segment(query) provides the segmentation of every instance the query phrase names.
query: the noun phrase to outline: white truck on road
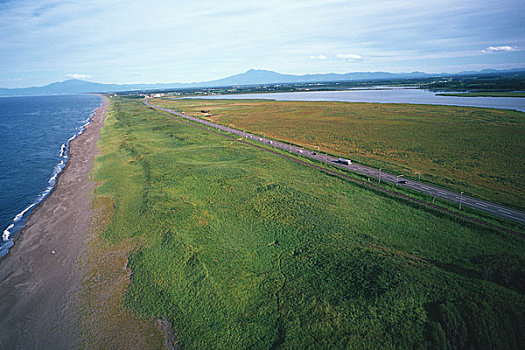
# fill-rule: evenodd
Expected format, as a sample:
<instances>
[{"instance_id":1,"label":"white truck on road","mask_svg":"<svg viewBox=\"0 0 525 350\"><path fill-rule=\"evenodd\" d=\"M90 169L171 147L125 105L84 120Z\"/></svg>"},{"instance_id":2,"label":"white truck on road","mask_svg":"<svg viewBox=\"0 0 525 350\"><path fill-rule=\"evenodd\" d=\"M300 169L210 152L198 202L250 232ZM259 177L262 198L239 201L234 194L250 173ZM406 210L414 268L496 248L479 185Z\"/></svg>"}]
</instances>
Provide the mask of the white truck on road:
<instances>
[{"instance_id":1,"label":"white truck on road","mask_svg":"<svg viewBox=\"0 0 525 350\"><path fill-rule=\"evenodd\" d=\"M349 165L352 164L351 160L343 158L339 158L337 162L343 164Z\"/></svg>"}]
</instances>

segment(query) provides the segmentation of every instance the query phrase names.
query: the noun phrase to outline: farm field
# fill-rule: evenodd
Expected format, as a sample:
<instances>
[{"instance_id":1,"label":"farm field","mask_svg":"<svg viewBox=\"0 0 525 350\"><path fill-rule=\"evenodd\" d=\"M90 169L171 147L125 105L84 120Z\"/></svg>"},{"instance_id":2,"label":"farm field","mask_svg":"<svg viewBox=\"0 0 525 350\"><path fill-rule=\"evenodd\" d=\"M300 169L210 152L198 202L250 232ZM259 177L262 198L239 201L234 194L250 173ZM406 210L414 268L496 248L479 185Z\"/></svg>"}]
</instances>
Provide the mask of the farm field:
<instances>
[{"instance_id":1,"label":"farm field","mask_svg":"<svg viewBox=\"0 0 525 350\"><path fill-rule=\"evenodd\" d=\"M128 246L131 281L122 299L126 309L144 319L166 319L172 325L179 344L188 349L349 348L416 348L467 347L494 349L516 348L524 342L525 316L525 243L522 237L491 231L445 215L438 216L401 200L379 195L365 188L169 118L144 106L141 100L111 98L111 105L99 143L101 153L96 162L94 178L102 184L97 190L96 211L106 213L105 223L99 233L102 248L110 252L120 245ZM88 289L93 297L103 289Z\"/></svg>"},{"instance_id":2,"label":"farm field","mask_svg":"<svg viewBox=\"0 0 525 350\"><path fill-rule=\"evenodd\" d=\"M209 111L211 120L261 134L281 140L288 141L313 149L320 147L321 151L343 156L365 164L417 179L416 172L420 172L422 180L488 200L512 206L521 209L525 209L525 179L522 175L525 171L523 156L525 152L525 114L520 112L466 107L418 105L329 102L292 102L252 100L214 100L192 99L166 100L155 99L153 103L160 106L176 108L197 116L203 116L202 111Z\"/></svg>"}]
</instances>

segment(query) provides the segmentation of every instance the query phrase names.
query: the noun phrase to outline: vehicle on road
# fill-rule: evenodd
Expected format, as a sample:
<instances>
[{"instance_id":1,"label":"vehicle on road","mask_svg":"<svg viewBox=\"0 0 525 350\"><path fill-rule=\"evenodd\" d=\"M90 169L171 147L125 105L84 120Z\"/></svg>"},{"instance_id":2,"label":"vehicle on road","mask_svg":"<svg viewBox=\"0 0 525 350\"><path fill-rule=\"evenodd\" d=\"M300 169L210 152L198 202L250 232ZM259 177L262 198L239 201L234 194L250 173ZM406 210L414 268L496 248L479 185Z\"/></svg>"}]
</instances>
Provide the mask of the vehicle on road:
<instances>
[{"instance_id":1,"label":"vehicle on road","mask_svg":"<svg viewBox=\"0 0 525 350\"><path fill-rule=\"evenodd\" d=\"M339 163L348 165L352 164L351 160L343 158L340 158L336 161Z\"/></svg>"},{"instance_id":2,"label":"vehicle on road","mask_svg":"<svg viewBox=\"0 0 525 350\"><path fill-rule=\"evenodd\" d=\"M398 183L401 184L406 184L407 182L407 180L399 180Z\"/></svg>"}]
</instances>

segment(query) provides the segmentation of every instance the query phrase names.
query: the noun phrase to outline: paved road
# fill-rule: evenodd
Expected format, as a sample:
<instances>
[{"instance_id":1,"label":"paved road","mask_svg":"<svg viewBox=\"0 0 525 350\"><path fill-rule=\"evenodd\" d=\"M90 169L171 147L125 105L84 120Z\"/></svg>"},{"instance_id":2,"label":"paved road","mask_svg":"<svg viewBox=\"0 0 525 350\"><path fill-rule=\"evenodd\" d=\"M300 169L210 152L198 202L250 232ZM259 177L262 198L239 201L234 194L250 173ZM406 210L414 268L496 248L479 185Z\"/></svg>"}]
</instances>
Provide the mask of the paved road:
<instances>
[{"instance_id":1,"label":"paved road","mask_svg":"<svg viewBox=\"0 0 525 350\"><path fill-rule=\"evenodd\" d=\"M150 104L147 98L143 102L148 106L196 122L249 139L309 158L314 159L376 179L379 182L387 182L415 190L429 195L433 197L444 199L462 206L470 207L493 215L512 220L525 225L525 212L503 206L462 194L447 190L414 180L407 180L403 179L402 175L397 176L389 173L383 172L379 169L373 168L355 163L349 164L343 164L338 162L338 158L285 143L269 139L208 121L166 108L160 107ZM402 180L404 183L397 182Z\"/></svg>"}]
</instances>

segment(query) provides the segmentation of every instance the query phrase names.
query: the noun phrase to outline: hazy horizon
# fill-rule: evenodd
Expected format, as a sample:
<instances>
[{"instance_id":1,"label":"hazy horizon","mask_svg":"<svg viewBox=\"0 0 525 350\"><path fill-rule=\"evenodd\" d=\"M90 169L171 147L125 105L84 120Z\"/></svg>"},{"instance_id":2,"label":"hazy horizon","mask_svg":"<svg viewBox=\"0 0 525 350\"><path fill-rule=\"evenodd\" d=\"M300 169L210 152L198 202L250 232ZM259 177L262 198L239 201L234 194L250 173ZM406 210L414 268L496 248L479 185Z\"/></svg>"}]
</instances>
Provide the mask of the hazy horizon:
<instances>
[{"instance_id":1,"label":"hazy horizon","mask_svg":"<svg viewBox=\"0 0 525 350\"><path fill-rule=\"evenodd\" d=\"M62 83L69 81L79 81L96 84L119 85L142 85L171 84L188 84L188 85L205 83L230 78L234 76L242 75L251 71L263 71L271 73L284 74L282 73L268 70L250 69L247 71L234 74L230 76L220 78L210 81L175 82L177 81L163 83L147 81L143 82L127 83L102 83L89 78L79 77L66 77L57 81L47 83L43 85L36 86L20 87L21 89L30 88L39 88L48 86L53 84ZM336 73L313 73L295 74L293 75L299 77L301 76L329 74L340 74L379 73L383 73L388 74L393 72L382 72L376 71L374 72L358 72ZM515 70L520 71L525 71L525 68L510 68L507 70L497 70L502 72ZM401 72L407 74L416 73L433 74L426 72L415 71L411 72ZM454 74L456 73L443 72L439 73L436 73L436 76L448 74ZM377 81L383 80L388 78L378 78ZM5 88L0 85L0 89ZM256 84L262 84L261 82ZM15 87L10 89L16 89Z\"/></svg>"}]
</instances>

